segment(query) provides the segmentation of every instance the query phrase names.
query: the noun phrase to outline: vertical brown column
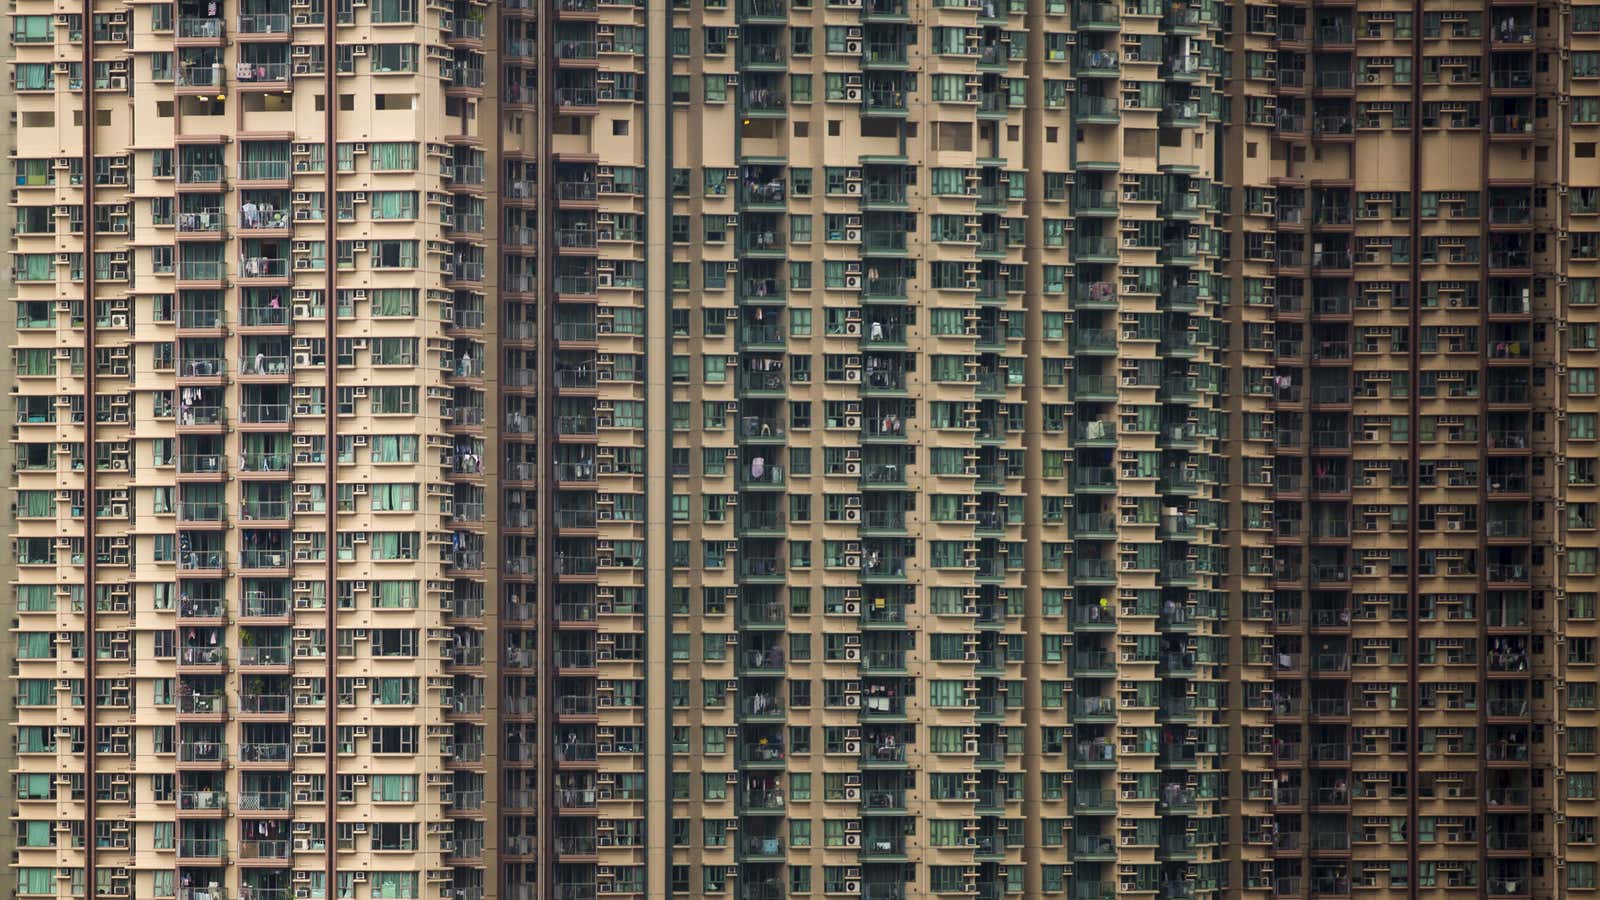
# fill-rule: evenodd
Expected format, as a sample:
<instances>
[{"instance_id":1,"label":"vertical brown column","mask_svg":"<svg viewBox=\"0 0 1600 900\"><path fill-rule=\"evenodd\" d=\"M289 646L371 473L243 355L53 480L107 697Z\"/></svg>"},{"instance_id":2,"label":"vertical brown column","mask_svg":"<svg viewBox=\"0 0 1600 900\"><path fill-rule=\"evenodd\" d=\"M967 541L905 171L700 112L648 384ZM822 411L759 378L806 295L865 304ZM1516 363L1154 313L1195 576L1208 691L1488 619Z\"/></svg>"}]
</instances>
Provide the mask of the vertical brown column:
<instances>
[{"instance_id":1,"label":"vertical brown column","mask_svg":"<svg viewBox=\"0 0 1600 900\"><path fill-rule=\"evenodd\" d=\"M670 561L672 480L670 473L671 410L670 237L672 151L669 43L672 11L668 0L646 0L647 29L645 131L652 158L646 174L645 212L646 230L645 263L647 286L645 377L646 392L645 467L646 552L645 593L647 746L646 751L646 896L652 900L665 900L670 894L671 773L670 636L672 621L670 610L671 574Z\"/></svg>"}]
</instances>

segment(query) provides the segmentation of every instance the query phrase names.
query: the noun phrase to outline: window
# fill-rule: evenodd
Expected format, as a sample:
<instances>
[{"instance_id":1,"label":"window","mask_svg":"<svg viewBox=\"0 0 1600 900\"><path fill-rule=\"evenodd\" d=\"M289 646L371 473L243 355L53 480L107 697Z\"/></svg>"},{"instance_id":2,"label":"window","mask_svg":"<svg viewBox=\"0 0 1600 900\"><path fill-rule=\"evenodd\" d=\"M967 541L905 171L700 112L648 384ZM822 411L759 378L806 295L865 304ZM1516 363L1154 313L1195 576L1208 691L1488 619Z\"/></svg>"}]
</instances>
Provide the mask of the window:
<instances>
[{"instance_id":1,"label":"window","mask_svg":"<svg viewBox=\"0 0 1600 900\"><path fill-rule=\"evenodd\" d=\"M417 71L418 49L415 44L372 44L370 51L370 70L374 73L409 73Z\"/></svg>"},{"instance_id":2,"label":"window","mask_svg":"<svg viewBox=\"0 0 1600 900\"><path fill-rule=\"evenodd\" d=\"M384 240L371 242L371 266L376 269L411 269L417 267L417 242L412 240Z\"/></svg>"},{"instance_id":3,"label":"window","mask_svg":"<svg viewBox=\"0 0 1600 900\"><path fill-rule=\"evenodd\" d=\"M418 800L416 775L371 775L373 802L413 803Z\"/></svg>"},{"instance_id":4,"label":"window","mask_svg":"<svg viewBox=\"0 0 1600 900\"><path fill-rule=\"evenodd\" d=\"M416 872L394 872L372 871L369 876L371 896L383 898L402 898L402 900L411 900L419 897L419 878Z\"/></svg>"},{"instance_id":5,"label":"window","mask_svg":"<svg viewBox=\"0 0 1600 900\"><path fill-rule=\"evenodd\" d=\"M417 170L418 146L415 142L379 142L371 145L369 163L372 171L413 171ZM341 144L338 148L342 159L346 145ZM341 161L340 170L346 169Z\"/></svg>"},{"instance_id":6,"label":"window","mask_svg":"<svg viewBox=\"0 0 1600 900\"><path fill-rule=\"evenodd\" d=\"M413 23L417 22L417 0L371 0L370 5L371 21L376 24L392 24ZM380 894L375 884L372 895L386 897L395 895Z\"/></svg>"},{"instance_id":7,"label":"window","mask_svg":"<svg viewBox=\"0 0 1600 900\"><path fill-rule=\"evenodd\" d=\"M418 193L414 191L375 191L371 196L371 218L375 220L412 220L418 217Z\"/></svg>"},{"instance_id":8,"label":"window","mask_svg":"<svg viewBox=\"0 0 1600 900\"><path fill-rule=\"evenodd\" d=\"M414 415L418 412L417 397L417 388L410 386L385 386L370 388L371 406L372 414L405 414Z\"/></svg>"},{"instance_id":9,"label":"window","mask_svg":"<svg viewBox=\"0 0 1600 900\"><path fill-rule=\"evenodd\" d=\"M371 485L371 507L374 512L415 511L418 507L418 488L417 484L381 483Z\"/></svg>"}]
</instances>

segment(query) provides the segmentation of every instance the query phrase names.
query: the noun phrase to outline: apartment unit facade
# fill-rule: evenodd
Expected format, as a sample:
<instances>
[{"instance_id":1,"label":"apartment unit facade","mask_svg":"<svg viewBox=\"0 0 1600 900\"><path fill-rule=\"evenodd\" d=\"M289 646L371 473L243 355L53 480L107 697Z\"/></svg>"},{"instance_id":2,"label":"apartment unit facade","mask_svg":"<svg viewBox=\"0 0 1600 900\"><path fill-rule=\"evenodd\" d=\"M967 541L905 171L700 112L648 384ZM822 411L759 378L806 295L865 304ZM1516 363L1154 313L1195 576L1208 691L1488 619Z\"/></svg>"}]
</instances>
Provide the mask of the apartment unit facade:
<instances>
[{"instance_id":1,"label":"apartment unit facade","mask_svg":"<svg viewBox=\"0 0 1600 900\"><path fill-rule=\"evenodd\" d=\"M1596 354L1600 352L1600 4L916 0L474 3L433 0L13 0L13 585L15 895L277 900L332 897L591 900L600 895L911 897L1524 897L1596 890Z\"/></svg>"}]
</instances>

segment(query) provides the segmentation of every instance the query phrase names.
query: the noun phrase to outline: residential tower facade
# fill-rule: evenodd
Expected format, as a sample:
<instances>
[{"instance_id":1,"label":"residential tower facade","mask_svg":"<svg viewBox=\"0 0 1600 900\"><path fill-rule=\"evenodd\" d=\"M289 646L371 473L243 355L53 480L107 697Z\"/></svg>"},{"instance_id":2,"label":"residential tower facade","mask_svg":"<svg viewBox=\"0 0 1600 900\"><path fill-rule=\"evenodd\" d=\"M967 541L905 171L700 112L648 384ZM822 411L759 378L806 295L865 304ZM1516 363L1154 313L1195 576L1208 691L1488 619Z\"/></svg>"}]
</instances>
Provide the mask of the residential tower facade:
<instances>
[{"instance_id":1,"label":"residential tower facade","mask_svg":"<svg viewBox=\"0 0 1600 900\"><path fill-rule=\"evenodd\" d=\"M911 897L1527 897L1593 893L1596 882L1596 372L1600 367L1600 5L1538 2L1068 2L1064 0L711 0L699 2L352 0L13 1L12 428L15 896L592 900L599 895Z\"/></svg>"}]
</instances>

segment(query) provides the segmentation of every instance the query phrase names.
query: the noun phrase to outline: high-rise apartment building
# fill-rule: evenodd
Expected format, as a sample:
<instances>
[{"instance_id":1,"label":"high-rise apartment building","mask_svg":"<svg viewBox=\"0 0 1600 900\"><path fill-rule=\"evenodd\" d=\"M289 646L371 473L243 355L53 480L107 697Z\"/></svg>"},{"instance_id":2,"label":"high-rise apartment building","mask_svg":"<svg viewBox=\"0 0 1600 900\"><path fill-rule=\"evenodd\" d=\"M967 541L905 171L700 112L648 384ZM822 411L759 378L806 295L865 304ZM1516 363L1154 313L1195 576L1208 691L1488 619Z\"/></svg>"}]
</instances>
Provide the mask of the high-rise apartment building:
<instances>
[{"instance_id":1,"label":"high-rise apartment building","mask_svg":"<svg viewBox=\"0 0 1600 900\"><path fill-rule=\"evenodd\" d=\"M635 0L12 0L11 209L14 723L12 864L17 898L596 900L601 895L779 898L1524 898L1596 891L1600 339L1600 3L1358 0Z\"/></svg>"}]
</instances>

